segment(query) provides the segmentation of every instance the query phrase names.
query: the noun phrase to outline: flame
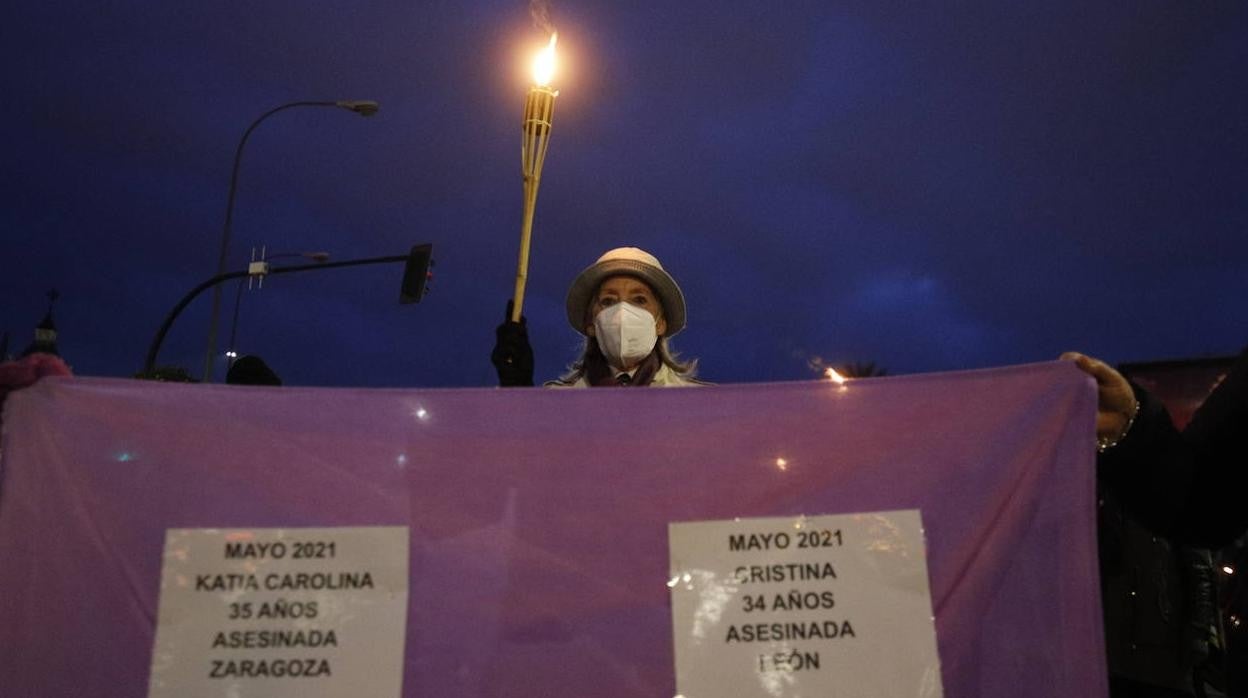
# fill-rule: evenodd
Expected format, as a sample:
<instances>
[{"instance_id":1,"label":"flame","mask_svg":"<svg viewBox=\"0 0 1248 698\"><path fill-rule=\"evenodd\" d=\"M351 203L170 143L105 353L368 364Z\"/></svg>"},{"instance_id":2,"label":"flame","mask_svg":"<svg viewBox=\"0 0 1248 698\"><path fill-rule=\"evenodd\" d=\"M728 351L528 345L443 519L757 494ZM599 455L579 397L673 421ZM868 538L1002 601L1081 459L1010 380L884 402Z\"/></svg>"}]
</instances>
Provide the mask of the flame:
<instances>
[{"instance_id":1,"label":"flame","mask_svg":"<svg viewBox=\"0 0 1248 698\"><path fill-rule=\"evenodd\" d=\"M827 367L824 372L826 378L838 384L843 385L847 379L831 367Z\"/></svg>"},{"instance_id":2,"label":"flame","mask_svg":"<svg viewBox=\"0 0 1248 698\"><path fill-rule=\"evenodd\" d=\"M553 77L555 66L555 50L557 39L557 33L552 33L547 47L540 52L534 61L533 66L533 74L536 85L543 87L549 86Z\"/></svg>"}]
</instances>

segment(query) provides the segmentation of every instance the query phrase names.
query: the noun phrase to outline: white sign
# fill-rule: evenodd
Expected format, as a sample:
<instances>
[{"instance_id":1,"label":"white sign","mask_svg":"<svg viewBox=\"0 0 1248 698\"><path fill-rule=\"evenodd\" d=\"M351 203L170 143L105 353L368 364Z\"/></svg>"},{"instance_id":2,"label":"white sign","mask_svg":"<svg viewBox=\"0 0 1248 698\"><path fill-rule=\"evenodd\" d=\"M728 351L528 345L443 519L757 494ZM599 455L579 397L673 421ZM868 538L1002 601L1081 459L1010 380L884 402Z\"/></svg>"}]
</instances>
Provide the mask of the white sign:
<instances>
[{"instance_id":1,"label":"white sign","mask_svg":"<svg viewBox=\"0 0 1248 698\"><path fill-rule=\"evenodd\" d=\"M309 698L339 696L398 698L401 691L408 590L408 529L404 527L351 527L341 528L241 529L167 529L156 635L148 698L221 697Z\"/></svg>"},{"instance_id":2,"label":"white sign","mask_svg":"<svg viewBox=\"0 0 1248 698\"><path fill-rule=\"evenodd\" d=\"M940 698L942 691L921 521L917 510L859 514L681 523L669 523L673 628L678 698L789 698L821 696Z\"/></svg>"}]
</instances>

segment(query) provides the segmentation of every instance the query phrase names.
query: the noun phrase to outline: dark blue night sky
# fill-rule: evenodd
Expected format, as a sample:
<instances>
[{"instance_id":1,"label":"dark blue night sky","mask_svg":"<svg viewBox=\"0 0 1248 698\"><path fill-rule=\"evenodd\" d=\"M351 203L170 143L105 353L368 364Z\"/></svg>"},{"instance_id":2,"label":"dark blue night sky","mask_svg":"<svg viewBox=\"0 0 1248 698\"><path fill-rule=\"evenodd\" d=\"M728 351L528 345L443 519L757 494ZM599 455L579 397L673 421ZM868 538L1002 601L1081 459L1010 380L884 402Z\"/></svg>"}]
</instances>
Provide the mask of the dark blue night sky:
<instances>
[{"instance_id":1,"label":"dark blue night sky","mask_svg":"<svg viewBox=\"0 0 1248 698\"><path fill-rule=\"evenodd\" d=\"M1248 342L1248 4L1238 2L731 2L554 3L561 61L554 129L538 205L526 307L541 379L555 376L575 353L578 338L564 321L563 295L575 274L607 248L634 244L657 254L686 290L691 320L675 346L702 361L702 376L718 382L811 379L810 360L876 362L894 374L1043 361L1071 348L1119 361L1229 354ZM530 56L545 43L523 0L500 2L148 2L24 3L5 14L3 125L7 143L0 222L0 326L21 350L56 286L61 351L79 375L132 375L165 314L186 291L215 272L233 151L246 125L272 106L303 99L375 99L382 111L370 120L337 109L294 109L265 121L247 144L235 213L232 267L243 269L253 245L279 252L326 250L337 260L402 253L415 243L433 242L438 263L432 293L418 306L398 306L399 266L336 270L271 278L243 298L238 350L263 356L289 385L486 386L496 382L488 356L513 283L521 209L520 122ZM204 295L175 324L159 361L201 372L210 298Z\"/></svg>"}]
</instances>

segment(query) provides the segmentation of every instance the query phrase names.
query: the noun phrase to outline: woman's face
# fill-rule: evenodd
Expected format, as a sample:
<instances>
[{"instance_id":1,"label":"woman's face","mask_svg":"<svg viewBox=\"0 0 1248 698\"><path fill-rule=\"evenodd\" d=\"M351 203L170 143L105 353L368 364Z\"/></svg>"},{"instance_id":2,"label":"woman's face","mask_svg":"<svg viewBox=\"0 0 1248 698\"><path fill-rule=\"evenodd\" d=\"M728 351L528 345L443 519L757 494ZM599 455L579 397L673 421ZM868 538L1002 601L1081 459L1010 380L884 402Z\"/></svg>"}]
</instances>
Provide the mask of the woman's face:
<instances>
[{"instance_id":1,"label":"woman's face","mask_svg":"<svg viewBox=\"0 0 1248 698\"><path fill-rule=\"evenodd\" d=\"M594 318L604 309L622 301L647 310L656 320L656 332L661 337L665 335L666 325L662 307L657 297L646 283L634 277L619 275L609 277L599 286L589 310L586 333L590 336L595 336Z\"/></svg>"}]
</instances>

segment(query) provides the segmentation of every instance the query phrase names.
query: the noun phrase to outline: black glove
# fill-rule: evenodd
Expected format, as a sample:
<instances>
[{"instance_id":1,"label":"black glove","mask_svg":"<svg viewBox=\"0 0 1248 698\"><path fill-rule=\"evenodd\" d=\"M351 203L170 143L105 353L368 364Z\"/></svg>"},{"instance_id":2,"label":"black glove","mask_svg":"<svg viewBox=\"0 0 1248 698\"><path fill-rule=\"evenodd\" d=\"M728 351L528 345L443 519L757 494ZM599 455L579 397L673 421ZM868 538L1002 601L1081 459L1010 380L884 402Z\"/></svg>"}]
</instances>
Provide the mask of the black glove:
<instances>
[{"instance_id":1,"label":"black glove","mask_svg":"<svg viewBox=\"0 0 1248 698\"><path fill-rule=\"evenodd\" d=\"M514 306L514 301L508 300L505 321L496 328L496 344L491 355L491 360L498 373L500 386L533 386L534 359L532 349L528 340L526 319L522 316L519 323L510 321Z\"/></svg>"}]
</instances>

